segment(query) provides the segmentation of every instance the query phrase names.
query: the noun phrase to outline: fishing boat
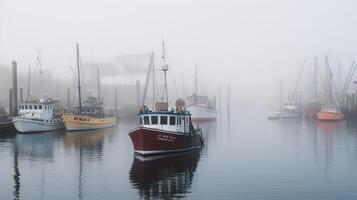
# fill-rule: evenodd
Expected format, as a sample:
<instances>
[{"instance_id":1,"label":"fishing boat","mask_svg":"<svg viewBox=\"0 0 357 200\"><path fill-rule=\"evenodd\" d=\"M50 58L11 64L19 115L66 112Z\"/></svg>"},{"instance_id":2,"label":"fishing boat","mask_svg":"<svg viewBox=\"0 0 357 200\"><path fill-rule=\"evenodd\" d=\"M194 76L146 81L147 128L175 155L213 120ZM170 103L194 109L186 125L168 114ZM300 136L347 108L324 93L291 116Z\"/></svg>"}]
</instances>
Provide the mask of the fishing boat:
<instances>
[{"instance_id":1,"label":"fishing boat","mask_svg":"<svg viewBox=\"0 0 357 200\"><path fill-rule=\"evenodd\" d=\"M97 67L98 94L98 97L93 96L91 92L84 104L82 107L81 92L80 74L79 47L77 43L77 61L78 79L77 77L78 83L78 94L79 100L78 98L79 106L75 109L76 113L71 112L67 112L62 115L65 127L67 131L86 131L91 130L102 129L115 126L116 122L116 117L107 116L104 112L103 106L100 100L99 71Z\"/></svg>"},{"instance_id":2,"label":"fishing boat","mask_svg":"<svg viewBox=\"0 0 357 200\"><path fill-rule=\"evenodd\" d=\"M22 133L39 132L44 132L64 129L64 125L60 115L58 112L58 108L59 106L57 101L55 101L48 97L44 97L37 101L32 101L23 103L18 105L18 116L13 118L13 122L15 127L17 131Z\"/></svg>"},{"instance_id":3,"label":"fishing boat","mask_svg":"<svg viewBox=\"0 0 357 200\"><path fill-rule=\"evenodd\" d=\"M271 115L267 116L267 120L279 120L280 118L280 113L278 112L273 112Z\"/></svg>"},{"instance_id":4,"label":"fishing boat","mask_svg":"<svg viewBox=\"0 0 357 200\"><path fill-rule=\"evenodd\" d=\"M303 117L303 113L301 109L300 108L297 103L293 102L287 102L289 103L284 103L282 110L280 110L280 117L283 118L299 118Z\"/></svg>"},{"instance_id":5,"label":"fishing boat","mask_svg":"<svg viewBox=\"0 0 357 200\"><path fill-rule=\"evenodd\" d=\"M169 109L167 83L166 73L168 69L165 59L165 53L164 42L163 45L163 61L164 59L162 70L164 72L166 101L158 102L155 105L155 110L149 110L147 106L142 106L138 115L138 127L130 131L129 134L134 147L134 153L142 155L151 155L187 151L193 149L200 148L203 143L202 132L199 128L195 129L192 123L191 113L185 109L185 101L181 99L176 100L176 109Z\"/></svg>"},{"instance_id":6,"label":"fishing boat","mask_svg":"<svg viewBox=\"0 0 357 200\"><path fill-rule=\"evenodd\" d=\"M198 95L197 86L197 70L196 68L195 79L195 91L191 96L187 97L188 104L186 107L187 110L191 112L192 118L192 120L196 122L205 121L215 121L217 117L216 103L215 98L212 100L207 97L209 96Z\"/></svg>"},{"instance_id":7,"label":"fishing boat","mask_svg":"<svg viewBox=\"0 0 357 200\"><path fill-rule=\"evenodd\" d=\"M216 110L214 101L210 100L207 96L200 96L196 94L192 94L194 95L187 97L188 104L186 108L192 115L192 120L195 121L212 121L216 120L217 116L217 110Z\"/></svg>"},{"instance_id":8,"label":"fishing boat","mask_svg":"<svg viewBox=\"0 0 357 200\"><path fill-rule=\"evenodd\" d=\"M7 113L6 109L1 105L0 106L0 132L3 132L15 130L12 120L11 116Z\"/></svg>"},{"instance_id":9,"label":"fishing boat","mask_svg":"<svg viewBox=\"0 0 357 200\"><path fill-rule=\"evenodd\" d=\"M328 104L323 106L322 107L320 112L318 112L317 117L319 121L337 121L342 120L344 119L344 115L341 111L341 108L336 104L337 105L332 104Z\"/></svg>"}]
</instances>

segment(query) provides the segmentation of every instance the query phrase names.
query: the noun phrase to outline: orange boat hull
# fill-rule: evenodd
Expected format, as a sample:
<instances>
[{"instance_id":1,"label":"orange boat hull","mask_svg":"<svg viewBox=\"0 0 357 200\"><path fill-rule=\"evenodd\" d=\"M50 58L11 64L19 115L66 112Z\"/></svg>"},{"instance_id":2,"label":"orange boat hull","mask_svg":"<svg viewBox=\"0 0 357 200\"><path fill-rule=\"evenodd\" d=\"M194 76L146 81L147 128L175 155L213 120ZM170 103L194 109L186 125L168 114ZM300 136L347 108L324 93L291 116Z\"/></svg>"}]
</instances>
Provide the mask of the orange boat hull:
<instances>
[{"instance_id":1,"label":"orange boat hull","mask_svg":"<svg viewBox=\"0 0 357 200\"><path fill-rule=\"evenodd\" d=\"M319 112L317 115L318 120L323 121L334 121L343 120L344 118L344 114L340 113L326 112Z\"/></svg>"}]
</instances>

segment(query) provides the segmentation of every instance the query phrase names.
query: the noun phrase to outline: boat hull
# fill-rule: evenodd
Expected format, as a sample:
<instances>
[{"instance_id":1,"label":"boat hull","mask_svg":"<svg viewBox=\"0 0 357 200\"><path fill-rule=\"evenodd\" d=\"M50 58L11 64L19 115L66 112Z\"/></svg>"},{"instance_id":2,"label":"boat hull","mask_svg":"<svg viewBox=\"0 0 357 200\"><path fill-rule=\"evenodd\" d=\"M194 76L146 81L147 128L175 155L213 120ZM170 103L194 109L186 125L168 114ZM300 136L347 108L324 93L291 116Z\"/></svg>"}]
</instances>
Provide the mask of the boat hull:
<instances>
[{"instance_id":1,"label":"boat hull","mask_svg":"<svg viewBox=\"0 0 357 200\"><path fill-rule=\"evenodd\" d=\"M193 149L200 148L202 140L201 135L197 134L183 134L169 131L165 131L157 129L148 128L140 127L128 132L134 147L134 152L141 155L151 155L169 153L188 151Z\"/></svg>"},{"instance_id":2,"label":"boat hull","mask_svg":"<svg viewBox=\"0 0 357 200\"><path fill-rule=\"evenodd\" d=\"M295 110L284 110L280 112L280 118L301 118L303 117L303 113L301 111Z\"/></svg>"},{"instance_id":3,"label":"boat hull","mask_svg":"<svg viewBox=\"0 0 357 200\"><path fill-rule=\"evenodd\" d=\"M213 109L208 108L197 105L191 105L186 107L186 110L190 111L191 115L191 117L192 121L196 122L201 121L215 121L217 118L217 111Z\"/></svg>"},{"instance_id":4,"label":"boat hull","mask_svg":"<svg viewBox=\"0 0 357 200\"><path fill-rule=\"evenodd\" d=\"M340 113L330 112L319 112L317 115L318 120L321 121L336 121L343 120L344 118L344 114Z\"/></svg>"},{"instance_id":5,"label":"boat hull","mask_svg":"<svg viewBox=\"0 0 357 200\"><path fill-rule=\"evenodd\" d=\"M22 117L15 117L13 120L14 125L17 131L23 133L43 132L59 130L64 129L64 123L60 120L56 122L47 122L40 120L38 120L30 119Z\"/></svg>"},{"instance_id":6,"label":"boat hull","mask_svg":"<svg viewBox=\"0 0 357 200\"><path fill-rule=\"evenodd\" d=\"M107 128L115 126L116 121L115 117L101 118L97 118L93 117L76 115L70 114L65 114L62 116L64 123L65 127L67 131L80 131L95 130Z\"/></svg>"}]
</instances>

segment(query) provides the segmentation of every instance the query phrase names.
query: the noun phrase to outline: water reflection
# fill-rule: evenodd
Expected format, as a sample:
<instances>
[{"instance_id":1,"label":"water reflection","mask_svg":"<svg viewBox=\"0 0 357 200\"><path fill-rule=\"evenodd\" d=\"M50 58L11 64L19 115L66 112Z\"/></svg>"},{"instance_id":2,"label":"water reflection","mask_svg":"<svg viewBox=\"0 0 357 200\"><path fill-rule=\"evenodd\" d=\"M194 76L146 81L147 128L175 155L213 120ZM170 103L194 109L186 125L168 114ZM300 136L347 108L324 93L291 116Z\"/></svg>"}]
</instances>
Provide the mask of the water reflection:
<instances>
[{"instance_id":1,"label":"water reflection","mask_svg":"<svg viewBox=\"0 0 357 200\"><path fill-rule=\"evenodd\" d=\"M196 151L188 152L179 154L153 157L145 157L135 156L130 172L130 180L133 187L139 190L139 195L141 199L155 199L159 198L162 199L181 198L185 197L185 194L189 192L191 187L194 174L196 170L200 155L200 151Z\"/></svg>"},{"instance_id":2,"label":"water reflection","mask_svg":"<svg viewBox=\"0 0 357 200\"><path fill-rule=\"evenodd\" d=\"M74 132L67 132L63 139L63 144L66 150L70 150L74 148L78 153L78 194L78 199L83 199L83 187L84 183L83 172L84 166L85 164L83 158L94 161L101 161L102 159L103 153L104 141L106 137L112 137L116 128L113 127L105 129L88 131Z\"/></svg>"}]
</instances>

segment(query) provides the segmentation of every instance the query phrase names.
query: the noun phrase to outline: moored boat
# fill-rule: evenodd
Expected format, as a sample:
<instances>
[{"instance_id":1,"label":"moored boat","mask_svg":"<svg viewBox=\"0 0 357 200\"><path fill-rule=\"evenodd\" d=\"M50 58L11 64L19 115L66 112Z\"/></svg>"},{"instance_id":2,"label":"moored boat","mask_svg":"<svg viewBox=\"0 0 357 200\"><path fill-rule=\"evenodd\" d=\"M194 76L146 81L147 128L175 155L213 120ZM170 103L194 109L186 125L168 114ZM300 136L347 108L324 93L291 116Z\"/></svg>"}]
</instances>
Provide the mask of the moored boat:
<instances>
[{"instance_id":1,"label":"moored boat","mask_svg":"<svg viewBox=\"0 0 357 200\"><path fill-rule=\"evenodd\" d=\"M98 93L98 97L93 96L90 92L88 99L84 102L84 106L82 106L81 91L80 72L80 68L79 47L77 43L77 55L78 85L78 100L79 104L78 108L72 109L76 112L67 112L62 115L65 127L67 131L84 131L102 129L111 127L115 126L116 122L116 117L107 116L104 111L104 109L100 100L100 96L99 73L99 69L97 68Z\"/></svg>"},{"instance_id":2,"label":"moored boat","mask_svg":"<svg viewBox=\"0 0 357 200\"><path fill-rule=\"evenodd\" d=\"M280 111L280 117L283 118L301 118L303 117L303 113L302 111L297 104L298 103L292 102L288 102L283 105L283 109L281 110Z\"/></svg>"},{"instance_id":3,"label":"moored boat","mask_svg":"<svg viewBox=\"0 0 357 200\"><path fill-rule=\"evenodd\" d=\"M18 105L18 116L13 118L13 122L15 127L17 131L22 133L37 132L44 132L64 129L64 125L60 115L57 112L58 102L51 99L52 98L45 97L40 100L36 102L28 102Z\"/></svg>"},{"instance_id":4,"label":"moored boat","mask_svg":"<svg viewBox=\"0 0 357 200\"><path fill-rule=\"evenodd\" d=\"M156 111L149 111L145 106L138 115L139 126L128 133L132 141L134 148L134 152L143 155L148 155L178 152L199 148L201 147L203 141L202 136L202 130L194 128L191 119L191 115L189 111L181 110L180 102L185 102L182 100L177 100L177 110L168 110L168 104L165 102L160 102L156 104Z\"/></svg>"},{"instance_id":5,"label":"moored boat","mask_svg":"<svg viewBox=\"0 0 357 200\"><path fill-rule=\"evenodd\" d=\"M195 71L195 89L194 93L190 96L186 98L188 103L189 104L185 107L190 112L192 116L192 120L196 122L209 121L214 121L218 118L217 117L216 103L215 96L213 100L209 99L208 96L198 95L198 91L197 87L198 83L197 76L197 68Z\"/></svg>"},{"instance_id":6,"label":"moored boat","mask_svg":"<svg viewBox=\"0 0 357 200\"><path fill-rule=\"evenodd\" d=\"M200 148L203 143L202 132L199 128L195 129L192 123L191 113L185 110L185 101L181 99L176 100L176 109L170 108L169 110L168 99L167 78L166 73L168 69L165 59L165 53L164 42L163 45L163 65L162 70L164 73L164 78L165 82L164 86L165 90L165 101L155 103L155 110L149 110L146 106L142 106L138 115L138 120L139 124L138 127L130 131L129 134L134 147L134 153L142 155L151 155L169 153L188 151L193 149Z\"/></svg>"},{"instance_id":7,"label":"moored boat","mask_svg":"<svg viewBox=\"0 0 357 200\"><path fill-rule=\"evenodd\" d=\"M337 121L342 120L344 119L344 115L341 111L341 108L337 105L328 104L323 106L320 112L318 112L317 116L318 120L323 121Z\"/></svg>"},{"instance_id":8,"label":"moored boat","mask_svg":"<svg viewBox=\"0 0 357 200\"><path fill-rule=\"evenodd\" d=\"M212 121L216 120L217 116L217 110L215 109L215 105L213 101L212 101L206 96L201 96L194 94L192 95L187 98L188 102L188 106L186 106L186 109L191 113L193 122L194 121Z\"/></svg>"}]
</instances>

